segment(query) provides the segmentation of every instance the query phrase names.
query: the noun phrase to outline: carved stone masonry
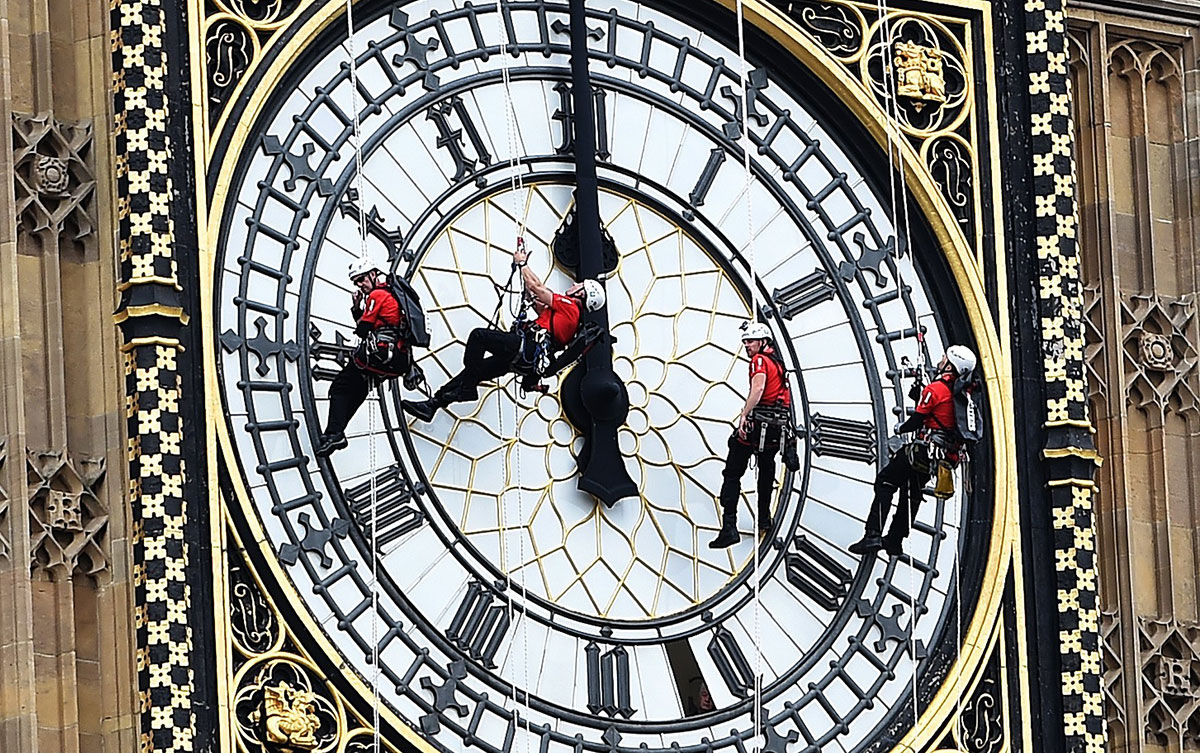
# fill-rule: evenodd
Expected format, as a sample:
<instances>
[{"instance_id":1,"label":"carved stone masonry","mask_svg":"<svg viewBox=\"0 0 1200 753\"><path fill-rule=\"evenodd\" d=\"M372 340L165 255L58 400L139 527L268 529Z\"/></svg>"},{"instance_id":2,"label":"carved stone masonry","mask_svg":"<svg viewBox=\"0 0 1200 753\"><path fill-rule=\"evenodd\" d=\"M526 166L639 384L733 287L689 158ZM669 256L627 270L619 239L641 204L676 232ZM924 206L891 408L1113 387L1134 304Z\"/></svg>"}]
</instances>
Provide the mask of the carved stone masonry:
<instances>
[{"instance_id":1,"label":"carved stone masonry","mask_svg":"<svg viewBox=\"0 0 1200 753\"><path fill-rule=\"evenodd\" d=\"M1141 694L1143 705L1143 732L1148 742L1173 749L1200 750L1200 625L1173 620L1159 621L1142 618L1139 622L1139 652L1141 667Z\"/></svg>"},{"instance_id":2,"label":"carved stone masonry","mask_svg":"<svg viewBox=\"0 0 1200 753\"><path fill-rule=\"evenodd\" d=\"M1191 295L1178 298L1134 295L1122 302L1120 311L1124 352L1125 389L1128 401L1140 408L1153 404L1165 412L1169 411L1184 415L1200 410L1200 388L1197 371L1198 356L1196 343L1198 333L1195 296Z\"/></svg>"},{"instance_id":3,"label":"carved stone masonry","mask_svg":"<svg viewBox=\"0 0 1200 753\"><path fill-rule=\"evenodd\" d=\"M8 559L11 555L11 548L8 536L8 524L7 515L10 504L9 496L0 484L0 559ZM0 474L2 474L7 458L7 438L0 438ZM4 475L0 475L1 482Z\"/></svg>"},{"instance_id":4,"label":"carved stone masonry","mask_svg":"<svg viewBox=\"0 0 1200 753\"><path fill-rule=\"evenodd\" d=\"M1122 738L1127 734L1128 726L1122 693L1124 682L1124 673L1122 665L1122 631L1118 610L1102 610L1100 626L1103 679L1103 686L1106 708L1106 714L1111 728L1116 727L1122 734Z\"/></svg>"},{"instance_id":5,"label":"carved stone masonry","mask_svg":"<svg viewBox=\"0 0 1200 753\"><path fill-rule=\"evenodd\" d=\"M109 517L96 492L105 472L104 458L80 458L73 462L67 459L62 451L27 451L27 480L31 536L31 570L44 572L56 579L80 574L95 577L107 571L109 567L106 536Z\"/></svg>"},{"instance_id":6,"label":"carved stone masonry","mask_svg":"<svg viewBox=\"0 0 1200 753\"><path fill-rule=\"evenodd\" d=\"M58 121L49 113L34 115L13 113L14 164L16 212L20 228L30 234L50 233L67 242L80 242L92 235L96 224L95 188L97 183L91 166L93 131L91 121L72 122Z\"/></svg>"}]
</instances>

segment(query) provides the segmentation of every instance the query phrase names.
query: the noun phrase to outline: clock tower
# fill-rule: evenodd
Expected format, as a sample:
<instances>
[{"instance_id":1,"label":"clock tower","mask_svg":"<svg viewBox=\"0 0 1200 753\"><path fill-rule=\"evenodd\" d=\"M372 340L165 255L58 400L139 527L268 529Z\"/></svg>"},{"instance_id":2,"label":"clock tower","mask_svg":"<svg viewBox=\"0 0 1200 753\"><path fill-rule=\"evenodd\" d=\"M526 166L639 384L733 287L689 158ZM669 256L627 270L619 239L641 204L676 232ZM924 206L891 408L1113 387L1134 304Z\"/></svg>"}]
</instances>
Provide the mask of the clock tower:
<instances>
[{"instance_id":1,"label":"clock tower","mask_svg":"<svg viewBox=\"0 0 1200 753\"><path fill-rule=\"evenodd\" d=\"M190 3L181 18L149 15L117 2L126 124L117 141L133 155L119 188L129 197L129 382L136 395L131 450L146 476L135 495L145 726L157 749L272 750L548 753L892 751L1099 750L1103 737L1091 514L1094 459L1081 383L1069 122L1058 4L722 0L279 1ZM608 304L593 317L609 336L536 392L503 377L425 423L401 410L417 394L397 379L376 384L346 431L347 448L324 458L315 453L334 378L356 348L347 265L368 256L411 284L425 308L432 343L412 354L432 387L458 372L472 330L512 327L522 313L511 270L519 242L537 276L558 292L582 277L602 278ZM956 343L978 353L984 434L954 471L954 491L925 500L899 555L850 553L868 518L875 474L899 448L892 435L912 407L908 383ZM720 527L721 461L746 390L739 326L750 319L769 327L786 367L800 466L777 474L768 529L724 550L705 546ZM157 90L167 127L140 97L161 83L149 69L136 76L137 50L153 47L190 62L178 93ZM157 202L181 184L193 201ZM756 500L748 487L739 500L748 521ZM574 266L561 252L565 238L576 242ZM189 399L175 406L168 386L180 385Z\"/></svg>"}]
</instances>

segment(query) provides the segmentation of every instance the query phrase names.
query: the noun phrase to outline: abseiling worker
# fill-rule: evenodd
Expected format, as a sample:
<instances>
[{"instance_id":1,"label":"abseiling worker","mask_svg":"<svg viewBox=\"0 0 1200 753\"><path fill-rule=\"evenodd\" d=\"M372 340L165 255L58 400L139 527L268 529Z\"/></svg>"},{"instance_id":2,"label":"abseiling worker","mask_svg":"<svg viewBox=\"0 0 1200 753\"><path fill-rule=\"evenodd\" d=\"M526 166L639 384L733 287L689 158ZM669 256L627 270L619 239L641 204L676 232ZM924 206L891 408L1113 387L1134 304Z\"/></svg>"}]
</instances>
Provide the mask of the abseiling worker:
<instances>
[{"instance_id":1,"label":"abseiling worker","mask_svg":"<svg viewBox=\"0 0 1200 753\"><path fill-rule=\"evenodd\" d=\"M750 390L737 421L737 428L730 437L719 498L722 514L722 526L716 538L709 543L709 548L726 548L741 541L737 526L737 511L741 482L751 457L756 457L758 462L757 479L758 530L764 534L772 528L771 502L775 478L775 460L791 424L791 394L785 365L775 346L770 328L761 322L747 322L742 325L742 342L750 359L749 372Z\"/></svg>"},{"instance_id":2,"label":"abseiling worker","mask_svg":"<svg viewBox=\"0 0 1200 753\"><path fill-rule=\"evenodd\" d=\"M924 488L936 470L936 459L931 457L931 446L938 457L956 465L964 442L959 434L955 398L957 385L969 385L972 381L978 358L964 345L953 345L948 348L937 366L937 376L919 393L915 410L896 430L897 435L916 432L915 438L903 445L877 474L874 484L874 497L867 517L864 536L849 547L849 552L860 555L872 555L882 549L890 556L902 555L902 542L908 536L922 500ZM901 492L900 501L886 536L882 533L897 489Z\"/></svg>"},{"instance_id":3,"label":"abseiling worker","mask_svg":"<svg viewBox=\"0 0 1200 753\"><path fill-rule=\"evenodd\" d=\"M329 390L329 407L326 427L319 439L316 454L323 458L348 445L344 432L351 419L365 400L370 390L384 380L407 374L412 364L411 350L402 337L404 315L382 269L367 256L355 260L349 265L348 276L356 289L352 295L351 313L356 323L355 333L361 339L352 356L331 383Z\"/></svg>"},{"instance_id":4,"label":"abseiling worker","mask_svg":"<svg viewBox=\"0 0 1200 753\"><path fill-rule=\"evenodd\" d=\"M604 287L595 279L587 279L568 288L564 294L556 293L546 286L527 265L528 254L520 247L513 255L513 263L520 269L524 292L531 300L536 317L532 322L518 322L513 330L507 331L487 327L477 328L470 333L464 353L462 370L436 391L432 398L422 401L403 401L405 411L423 421L431 421L437 411L453 403L477 399L479 384L517 370L516 366L521 360L530 363L536 361L538 349L559 350L570 342L578 330L583 308L594 312L605 305Z\"/></svg>"}]
</instances>

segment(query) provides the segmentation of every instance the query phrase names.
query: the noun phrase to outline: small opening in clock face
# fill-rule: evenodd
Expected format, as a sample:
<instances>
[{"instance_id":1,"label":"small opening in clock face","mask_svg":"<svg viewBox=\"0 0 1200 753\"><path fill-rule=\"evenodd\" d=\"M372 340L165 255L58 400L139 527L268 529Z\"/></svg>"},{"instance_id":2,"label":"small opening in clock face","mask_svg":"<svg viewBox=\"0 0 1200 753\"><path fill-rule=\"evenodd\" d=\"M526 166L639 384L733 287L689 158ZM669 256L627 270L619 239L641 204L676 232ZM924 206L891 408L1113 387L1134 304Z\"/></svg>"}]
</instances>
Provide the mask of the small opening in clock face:
<instances>
[{"instance_id":1,"label":"small opening in clock face","mask_svg":"<svg viewBox=\"0 0 1200 753\"><path fill-rule=\"evenodd\" d=\"M668 642L665 647L668 661L682 708L686 716L696 716L716 710L715 703L690 645L686 640Z\"/></svg>"}]
</instances>

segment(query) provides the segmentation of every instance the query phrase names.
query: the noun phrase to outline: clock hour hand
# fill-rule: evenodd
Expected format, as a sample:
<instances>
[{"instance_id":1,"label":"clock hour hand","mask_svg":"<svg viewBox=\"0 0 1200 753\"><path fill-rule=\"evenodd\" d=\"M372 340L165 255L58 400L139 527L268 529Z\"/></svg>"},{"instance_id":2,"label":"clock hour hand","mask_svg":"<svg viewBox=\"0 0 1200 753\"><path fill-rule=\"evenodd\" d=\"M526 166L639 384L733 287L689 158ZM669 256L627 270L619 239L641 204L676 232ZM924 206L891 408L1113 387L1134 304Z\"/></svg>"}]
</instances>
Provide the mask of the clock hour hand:
<instances>
[{"instance_id":1,"label":"clock hour hand","mask_svg":"<svg viewBox=\"0 0 1200 753\"><path fill-rule=\"evenodd\" d=\"M610 506L621 498L638 495L637 487L628 473L618 442L618 432L628 416L629 402L626 386L613 371L611 338L606 337L594 345L579 368L574 369L564 382L562 396L567 417L585 439L579 457L579 487ZM570 0L570 22L574 145L577 186L574 223L578 233L564 232L563 238L577 237L576 279L601 279L603 274L615 268L615 253L606 255L599 215L593 101L587 66L587 31L583 0ZM607 306L583 315L608 331Z\"/></svg>"}]
</instances>

